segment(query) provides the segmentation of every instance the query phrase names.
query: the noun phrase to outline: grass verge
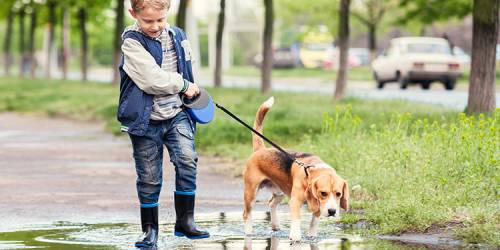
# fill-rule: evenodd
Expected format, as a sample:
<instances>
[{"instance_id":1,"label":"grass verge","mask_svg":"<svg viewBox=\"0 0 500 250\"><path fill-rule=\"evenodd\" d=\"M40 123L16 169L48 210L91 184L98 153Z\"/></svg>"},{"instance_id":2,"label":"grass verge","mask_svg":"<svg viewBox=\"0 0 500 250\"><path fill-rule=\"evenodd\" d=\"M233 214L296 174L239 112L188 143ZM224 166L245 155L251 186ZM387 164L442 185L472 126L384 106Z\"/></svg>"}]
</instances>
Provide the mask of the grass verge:
<instances>
[{"instance_id":1,"label":"grass verge","mask_svg":"<svg viewBox=\"0 0 500 250\"><path fill-rule=\"evenodd\" d=\"M432 227L454 224L453 230L456 236L470 243L484 243L494 246L500 246L500 206L499 202L500 164L500 110L490 116L470 117L437 107L400 101L370 101L351 98L335 104L326 96L277 92L273 94L276 98L276 103L266 118L264 134L281 145L303 151L313 152L335 167L340 174L349 181L352 189L352 207L364 209L364 214L344 217L351 223L357 220L367 220L372 226L373 233L398 233L407 231L424 232ZM80 120L103 120L111 130L118 134L118 123L114 120L119 87L104 84L39 80L22 80L10 78L0 78L0 111L42 113L51 116L62 116ZM197 146L201 153L236 159L245 159L251 151L250 132L217 109L216 118L210 125L198 126ZM251 124L258 105L267 98L255 90L229 89L211 89L214 99ZM241 171L241 164L234 171Z\"/></svg>"}]
</instances>

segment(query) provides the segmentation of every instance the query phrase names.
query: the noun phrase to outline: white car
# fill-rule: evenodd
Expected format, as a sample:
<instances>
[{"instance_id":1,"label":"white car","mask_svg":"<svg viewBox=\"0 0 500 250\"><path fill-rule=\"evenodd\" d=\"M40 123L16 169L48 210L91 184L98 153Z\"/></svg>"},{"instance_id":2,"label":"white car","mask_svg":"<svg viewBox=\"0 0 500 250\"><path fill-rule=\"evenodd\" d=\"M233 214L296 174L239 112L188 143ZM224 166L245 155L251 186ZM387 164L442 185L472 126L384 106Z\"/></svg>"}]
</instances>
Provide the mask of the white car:
<instances>
[{"instance_id":1,"label":"white car","mask_svg":"<svg viewBox=\"0 0 500 250\"><path fill-rule=\"evenodd\" d=\"M452 55L448 41L442 38L424 37L401 37L392 39L388 49L373 61L372 66L374 76L378 88L383 88L385 83L393 81L397 81L402 89L407 88L409 84L415 83L420 84L423 89L429 89L432 82L437 81L442 82L447 90L452 90L455 86L456 81L462 74L462 68L459 60Z\"/></svg>"}]
</instances>

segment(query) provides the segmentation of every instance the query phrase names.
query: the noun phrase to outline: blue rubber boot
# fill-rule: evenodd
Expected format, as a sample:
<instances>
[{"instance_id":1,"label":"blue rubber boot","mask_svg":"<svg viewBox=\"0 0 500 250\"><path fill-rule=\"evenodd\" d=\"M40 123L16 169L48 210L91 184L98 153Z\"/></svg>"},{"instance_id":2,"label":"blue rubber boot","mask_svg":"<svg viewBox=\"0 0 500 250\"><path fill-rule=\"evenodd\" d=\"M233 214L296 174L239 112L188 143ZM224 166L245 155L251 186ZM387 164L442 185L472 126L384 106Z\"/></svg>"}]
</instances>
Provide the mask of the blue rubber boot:
<instances>
[{"instance_id":1,"label":"blue rubber boot","mask_svg":"<svg viewBox=\"0 0 500 250\"><path fill-rule=\"evenodd\" d=\"M183 237L184 236L190 239L196 239L207 238L211 235L206 231L201 231L197 229L194 220L194 215L195 195L183 195L175 193L175 201L176 219L175 230L174 232L175 236Z\"/></svg>"}]
</instances>

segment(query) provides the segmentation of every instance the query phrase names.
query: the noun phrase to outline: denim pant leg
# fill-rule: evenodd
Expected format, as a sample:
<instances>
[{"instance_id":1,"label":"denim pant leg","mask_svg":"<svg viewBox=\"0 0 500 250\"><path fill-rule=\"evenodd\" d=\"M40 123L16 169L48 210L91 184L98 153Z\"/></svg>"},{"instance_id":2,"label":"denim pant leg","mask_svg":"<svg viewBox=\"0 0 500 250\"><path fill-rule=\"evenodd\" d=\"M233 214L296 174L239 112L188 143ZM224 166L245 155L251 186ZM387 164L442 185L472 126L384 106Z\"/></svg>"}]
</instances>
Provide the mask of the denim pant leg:
<instances>
[{"instance_id":1,"label":"denim pant leg","mask_svg":"<svg viewBox=\"0 0 500 250\"><path fill-rule=\"evenodd\" d=\"M182 111L173 118L172 119L168 130L166 136L165 144L169 152L170 160L175 167L176 175L176 192L186 192L194 195L196 188L196 180L198 156L195 149L194 140L195 131L194 126L186 112Z\"/></svg>"},{"instance_id":2,"label":"denim pant leg","mask_svg":"<svg viewBox=\"0 0 500 250\"><path fill-rule=\"evenodd\" d=\"M162 170L163 150L162 133L161 125L152 125L150 124L145 136L140 136L130 135L133 148L133 156L135 160L137 176L136 184L138 196L142 207L152 207L157 206L162 185Z\"/></svg>"}]
</instances>

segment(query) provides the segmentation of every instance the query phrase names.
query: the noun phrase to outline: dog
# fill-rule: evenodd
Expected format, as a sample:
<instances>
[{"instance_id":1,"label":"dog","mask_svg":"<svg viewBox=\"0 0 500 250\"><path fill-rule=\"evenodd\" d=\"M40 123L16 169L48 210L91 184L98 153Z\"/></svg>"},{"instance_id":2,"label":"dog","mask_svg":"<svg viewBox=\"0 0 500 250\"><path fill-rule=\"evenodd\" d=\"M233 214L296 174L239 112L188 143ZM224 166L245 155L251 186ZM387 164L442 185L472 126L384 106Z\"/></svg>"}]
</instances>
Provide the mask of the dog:
<instances>
[{"instance_id":1,"label":"dog","mask_svg":"<svg viewBox=\"0 0 500 250\"><path fill-rule=\"evenodd\" d=\"M289 198L291 224L289 237L292 242L301 241L300 218L300 208L305 202L312 213L312 218L309 230L309 236L313 238L317 237L317 228L321 217L328 217L340 218L340 207L346 211L349 209L349 189L347 181L341 178L331 166L312 154L286 151L305 165L299 164L279 150L265 147L263 139L252 132L253 153L247 161L243 172L244 188L244 208L243 217L245 225L245 234L249 235L253 234L252 215L252 205L259 189L267 188L273 193L269 203L271 210L271 222L273 231L278 231L280 227L276 209L279 203L284 199L286 194ZM262 134L264 118L267 112L274 104L274 97L271 97L261 105L257 112L253 127L257 131Z\"/></svg>"}]
</instances>

